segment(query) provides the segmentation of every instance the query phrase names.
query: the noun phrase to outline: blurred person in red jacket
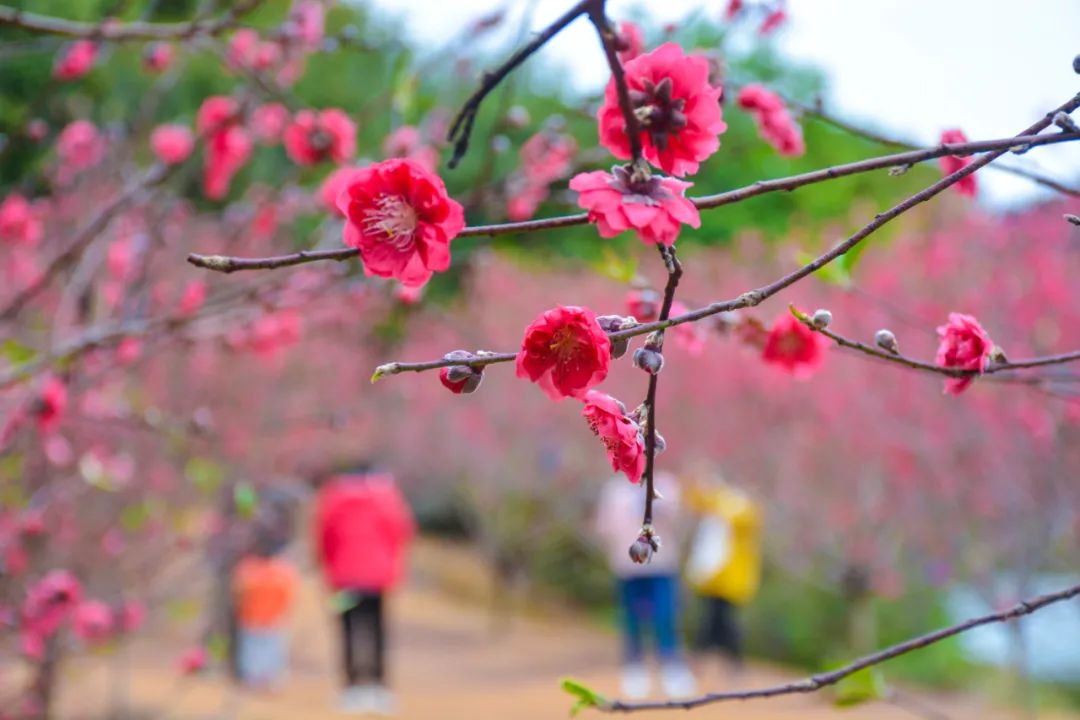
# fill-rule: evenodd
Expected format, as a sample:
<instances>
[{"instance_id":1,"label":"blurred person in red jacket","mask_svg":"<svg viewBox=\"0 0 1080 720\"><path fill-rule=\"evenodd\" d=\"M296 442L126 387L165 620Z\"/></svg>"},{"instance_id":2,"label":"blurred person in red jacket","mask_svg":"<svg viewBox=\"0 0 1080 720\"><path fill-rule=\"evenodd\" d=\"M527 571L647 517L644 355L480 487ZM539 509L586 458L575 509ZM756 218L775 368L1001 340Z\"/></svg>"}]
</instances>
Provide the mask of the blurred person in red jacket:
<instances>
[{"instance_id":1,"label":"blurred person in red jacket","mask_svg":"<svg viewBox=\"0 0 1080 720\"><path fill-rule=\"evenodd\" d=\"M399 584L403 575L407 548L414 534L414 523L410 509L391 475L362 467L350 472L330 477L318 491L314 526L316 551L327 582L336 594L336 605L341 614L343 658L346 686L341 699L341 709L352 713L379 712L390 715L394 710L394 700L386 685L386 661L385 594Z\"/></svg>"}]
</instances>

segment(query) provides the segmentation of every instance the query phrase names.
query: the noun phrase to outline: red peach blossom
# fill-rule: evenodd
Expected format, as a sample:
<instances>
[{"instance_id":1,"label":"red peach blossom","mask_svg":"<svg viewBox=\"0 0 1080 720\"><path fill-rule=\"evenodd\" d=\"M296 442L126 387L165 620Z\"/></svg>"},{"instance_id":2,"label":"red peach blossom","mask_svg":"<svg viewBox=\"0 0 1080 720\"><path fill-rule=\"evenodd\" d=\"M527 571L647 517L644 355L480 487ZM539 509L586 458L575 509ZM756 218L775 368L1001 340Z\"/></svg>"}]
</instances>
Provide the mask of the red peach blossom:
<instances>
[{"instance_id":1,"label":"red peach blossom","mask_svg":"<svg viewBox=\"0 0 1080 720\"><path fill-rule=\"evenodd\" d=\"M337 168L324 179L319 191L319 197L325 208L335 215L344 217L344 213L338 206L338 199L344 189L352 180L359 168L346 166Z\"/></svg>"},{"instance_id":2,"label":"red peach blossom","mask_svg":"<svg viewBox=\"0 0 1080 720\"><path fill-rule=\"evenodd\" d=\"M774 322L767 335L762 353L763 360L778 367L800 379L808 378L818 370L824 362L825 342L824 338L807 327L790 313L785 312Z\"/></svg>"},{"instance_id":3,"label":"red peach blossom","mask_svg":"<svg viewBox=\"0 0 1080 720\"><path fill-rule=\"evenodd\" d=\"M543 131L529 138L520 149L521 169L524 175L533 183L547 185L565 176L569 171L578 145L572 136Z\"/></svg>"},{"instance_id":4,"label":"red peach blossom","mask_svg":"<svg viewBox=\"0 0 1080 720\"><path fill-rule=\"evenodd\" d=\"M565 397L583 398L586 392L606 378L610 364L610 341L590 309L574 306L559 306L543 313L526 329L521 349L516 357L516 373L518 377L536 382L551 399L559 400Z\"/></svg>"},{"instance_id":5,"label":"red peach blossom","mask_svg":"<svg viewBox=\"0 0 1080 720\"><path fill-rule=\"evenodd\" d=\"M629 21L624 21L619 24L619 36L624 48L618 52L619 59L623 64L639 56L644 51L644 37L640 26L636 23Z\"/></svg>"},{"instance_id":6,"label":"red peach blossom","mask_svg":"<svg viewBox=\"0 0 1080 720\"><path fill-rule=\"evenodd\" d=\"M144 52L142 59L143 68L148 72L157 73L161 73L168 69L172 63L175 52L174 48L170 43L162 42L156 42L147 46Z\"/></svg>"},{"instance_id":7,"label":"red peach blossom","mask_svg":"<svg viewBox=\"0 0 1080 720\"><path fill-rule=\"evenodd\" d=\"M129 365L139 359L142 353L142 344L137 338L131 337L127 337L120 341L117 346L115 354L117 363L121 366Z\"/></svg>"},{"instance_id":8,"label":"red peach blossom","mask_svg":"<svg viewBox=\"0 0 1080 720\"><path fill-rule=\"evenodd\" d=\"M198 111L196 123L197 131L206 138L206 154L203 183L204 192L209 199L219 200L227 196L233 175L247 162L252 150L252 143L245 130L236 124L239 118L239 106L235 99L227 96L212 96L205 100Z\"/></svg>"},{"instance_id":9,"label":"red peach blossom","mask_svg":"<svg viewBox=\"0 0 1080 720\"><path fill-rule=\"evenodd\" d=\"M63 416L67 406L68 395L66 385L58 378L52 375L44 383L41 390L36 411L37 421L40 431L46 434L55 430Z\"/></svg>"},{"instance_id":10,"label":"red peach blossom","mask_svg":"<svg viewBox=\"0 0 1080 720\"><path fill-rule=\"evenodd\" d=\"M263 41L257 31L251 28L242 28L234 33L229 42L226 57L226 63L229 68L235 71L242 70L251 70L264 71L275 65L280 58L281 51L279 46L271 41Z\"/></svg>"},{"instance_id":11,"label":"red peach blossom","mask_svg":"<svg viewBox=\"0 0 1080 720\"><path fill-rule=\"evenodd\" d=\"M194 136L188 127L177 124L167 124L158 126L152 133L150 140L151 148L158 160L169 165L179 164L188 158L194 147Z\"/></svg>"},{"instance_id":12,"label":"red peach blossom","mask_svg":"<svg viewBox=\"0 0 1080 720\"><path fill-rule=\"evenodd\" d=\"M675 43L665 43L653 51L629 61L624 68L632 102L642 125L640 138L645 159L669 174L680 176L697 172L700 164L719 148L719 135L726 130L719 102L722 90L709 84L709 62L704 56L687 54ZM616 158L631 159L630 146L613 78L605 90L604 102L598 113L600 141Z\"/></svg>"},{"instance_id":13,"label":"red peach blossom","mask_svg":"<svg viewBox=\"0 0 1080 720\"><path fill-rule=\"evenodd\" d=\"M180 656L178 661L179 671L184 675L191 675L199 672L206 668L209 657L205 648L201 646L197 646L188 650Z\"/></svg>"},{"instance_id":14,"label":"red peach blossom","mask_svg":"<svg viewBox=\"0 0 1080 720\"><path fill-rule=\"evenodd\" d=\"M944 156L938 160L942 171L946 175L950 175L964 168L973 161L971 157L951 156ZM958 181L954 186L960 194L973 198L977 193L977 180L974 173ZM940 139L941 144L967 143L968 139L961 129L951 129L943 132Z\"/></svg>"},{"instance_id":15,"label":"red peach blossom","mask_svg":"<svg viewBox=\"0 0 1080 720\"><path fill-rule=\"evenodd\" d=\"M99 163L105 153L105 142L94 125L87 120L76 120L66 126L58 136L56 146L61 165L59 172L62 182L65 182L78 173Z\"/></svg>"},{"instance_id":16,"label":"red peach blossom","mask_svg":"<svg viewBox=\"0 0 1080 720\"><path fill-rule=\"evenodd\" d=\"M759 35L767 35L772 33L784 23L787 19L787 13L783 7L777 7L768 14L763 21L758 30Z\"/></svg>"},{"instance_id":17,"label":"red peach blossom","mask_svg":"<svg viewBox=\"0 0 1080 720\"><path fill-rule=\"evenodd\" d=\"M985 370L988 356L994 346L992 341L977 319L970 315L953 312L949 314L947 323L937 328L940 341L936 356L936 364L943 367L964 369L981 373ZM973 376L946 378L944 387L947 394L958 395L973 382Z\"/></svg>"},{"instance_id":18,"label":"red peach blossom","mask_svg":"<svg viewBox=\"0 0 1080 720\"><path fill-rule=\"evenodd\" d=\"M28 246L34 245L40 240L43 230L41 221L30 202L16 192L7 196L0 205L0 244L6 244Z\"/></svg>"},{"instance_id":19,"label":"red peach blossom","mask_svg":"<svg viewBox=\"0 0 1080 720\"><path fill-rule=\"evenodd\" d=\"M380 162L358 170L338 198L338 207L345 214L344 243L359 250L367 275L395 278L404 285L418 286L426 283L433 273L446 270L450 263L450 241L464 229L463 207L449 196L441 178L409 159L394 159Z\"/></svg>"},{"instance_id":20,"label":"red peach blossom","mask_svg":"<svg viewBox=\"0 0 1080 720\"><path fill-rule=\"evenodd\" d=\"M325 13L322 3L317 0L296 0L289 14L289 35L301 42L305 49L312 51L319 49L322 43L324 35Z\"/></svg>"},{"instance_id":21,"label":"red peach blossom","mask_svg":"<svg viewBox=\"0 0 1080 720\"><path fill-rule=\"evenodd\" d=\"M81 583L67 570L52 570L29 589L23 603L21 613L25 626L33 628L39 635L50 635L56 631L69 614L79 603L82 597Z\"/></svg>"},{"instance_id":22,"label":"red peach blossom","mask_svg":"<svg viewBox=\"0 0 1080 720\"><path fill-rule=\"evenodd\" d=\"M398 128L388 135L383 144L383 150L385 158L407 158L413 160L429 171L436 172L438 167L439 153L433 146L424 142L420 132L415 126L406 125Z\"/></svg>"},{"instance_id":23,"label":"red peach blossom","mask_svg":"<svg viewBox=\"0 0 1080 720\"><path fill-rule=\"evenodd\" d=\"M297 113L293 121L284 131L283 140L287 155L298 165L312 165L326 160L341 163L351 160L355 153L356 145L356 126L344 112L338 109L328 109L320 111L303 110Z\"/></svg>"},{"instance_id":24,"label":"red peach blossom","mask_svg":"<svg viewBox=\"0 0 1080 720\"><path fill-rule=\"evenodd\" d=\"M53 77L58 80L67 81L80 78L91 70L96 60L97 54L97 46L93 41L86 39L81 39L70 45L58 59L53 69Z\"/></svg>"},{"instance_id":25,"label":"red peach blossom","mask_svg":"<svg viewBox=\"0 0 1080 720\"><path fill-rule=\"evenodd\" d=\"M288 110L282 103L268 103L259 106L252 113L250 125L256 140L265 145L272 145L281 141L282 135L290 120Z\"/></svg>"},{"instance_id":26,"label":"red peach blossom","mask_svg":"<svg viewBox=\"0 0 1080 720\"><path fill-rule=\"evenodd\" d=\"M184 287L177 305L177 314L183 317L191 316L200 309L205 301L207 293L206 283L201 280L192 280Z\"/></svg>"},{"instance_id":27,"label":"red peach blossom","mask_svg":"<svg viewBox=\"0 0 1080 720\"><path fill-rule=\"evenodd\" d=\"M725 18L727 21L731 21L742 11L744 4L744 0L729 0L725 10Z\"/></svg>"},{"instance_id":28,"label":"red peach blossom","mask_svg":"<svg viewBox=\"0 0 1080 720\"><path fill-rule=\"evenodd\" d=\"M639 483L644 469L646 460L643 435L639 426L627 416L625 408L615 398L595 390L590 390L585 394L582 414L586 419L590 428L602 441L606 448L613 470L624 473L632 483Z\"/></svg>"},{"instance_id":29,"label":"red peach blossom","mask_svg":"<svg viewBox=\"0 0 1080 720\"><path fill-rule=\"evenodd\" d=\"M650 288L635 288L627 292L625 300L628 314L640 322L649 322L658 319L662 299L658 292Z\"/></svg>"},{"instance_id":30,"label":"red peach blossom","mask_svg":"<svg viewBox=\"0 0 1080 720\"><path fill-rule=\"evenodd\" d=\"M801 130L789 114L781 98L761 85L752 84L746 86L740 91L737 99L739 106L753 114L760 134L770 144L783 156L799 157L806 152Z\"/></svg>"},{"instance_id":31,"label":"red peach blossom","mask_svg":"<svg viewBox=\"0 0 1080 720\"><path fill-rule=\"evenodd\" d=\"M608 238L614 237L627 230L633 229L644 243L660 244L670 247L677 239L683 223L695 228L700 227L699 211L683 194L692 183L655 175L646 180L634 181L626 168L616 166L611 173L596 171L579 174L570 181L569 187L579 193L578 204L588 211L589 221L595 224L601 237Z\"/></svg>"},{"instance_id":32,"label":"red peach blossom","mask_svg":"<svg viewBox=\"0 0 1080 720\"><path fill-rule=\"evenodd\" d=\"M72 629L76 636L88 643L96 643L108 639L113 630L114 624L113 613L105 603L95 600L88 600L79 604L75 609L72 615Z\"/></svg>"}]
</instances>

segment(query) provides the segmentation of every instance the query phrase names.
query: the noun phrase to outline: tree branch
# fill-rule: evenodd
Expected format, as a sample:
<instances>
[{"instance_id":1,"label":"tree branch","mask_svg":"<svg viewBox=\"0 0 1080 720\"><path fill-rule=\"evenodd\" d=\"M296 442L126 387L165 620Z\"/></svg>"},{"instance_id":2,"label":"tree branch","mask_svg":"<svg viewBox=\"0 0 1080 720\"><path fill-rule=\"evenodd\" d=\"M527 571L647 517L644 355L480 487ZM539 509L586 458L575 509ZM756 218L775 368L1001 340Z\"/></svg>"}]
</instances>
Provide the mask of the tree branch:
<instances>
[{"instance_id":1,"label":"tree branch","mask_svg":"<svg viewBox=\"0 0 1080 720\"><path fill-rule=\"evenodd\" d=\"M613 78L630 148L632 162L637 170L642 163L641 130L630 96L624 72L615 43L617 34L606 17L605 0L598 0L589 7L588 15L597 32Z\"/></svg>"},{"instance_id":2,"label":"tree branch","mask_svg":"<svg viewBox=\"0 0 1080 720\"><path fill-rule=\"evenodd\" d=\"M1080 140L1080 136L1068 132L1050 135L1029 135L959 144L940 145L932 148L878 157L772 180L761 181L727 192L689 199L700 209L713 209L772 192L794 190L805 186L856 174L892 167L908 165L950 155L966 156L1021 146L1032 147ZM271 269L327 260L342 261L359 255L353 247L321 251L306 251L280 256L249 258L191 253L186 260L193 265L218 272L230 273L243 270ZM511 234L522 234L587 224L588 216L583 213L521 222L466 227L457 237L492 237Z\"/></svg>"},{"instance_id":3,"label":"tree branch","mask_svg":"<svg viewBox=\"0 0 1080 720\"><path fill-rule=\"evenodd\" d=\"M21 11L15 8L0 6L0 26L12 26L36 33L114 42L127 41L184 40L200 36L214 36L232 29L242 17L260 5L264 0L239 0L221 17L215 20L197 20L181 23L154 23L138 21L126 23L86 23Z\"/></svg>"},{"instance_id":4,"label":"tree branch","mask_svg":"<svg viewBox=\"0 0 1080 720\"><path fill-rule=\"evenodd\" d=\"M794 307L790 306L791 313L809 329L827 337L838 345L881 360L909 368L954 378L971 377L1068 363L1080 360L1080 351L1059 354L1001 363L992 363L983 371L946 367L924 362L898 353L893 353L840 335L826 328L817 328L809 317Z\"/></svg>"},{"instance_id":5,"label":"tree branch","mask_svg":"<svg viewBox=\"0 0 1080 720\"><path fill-rule=\"evenodd\" d=\"M1080 596L1080 584L1059 591L1025 600L1006 610L970 619L961 623L910 639L861 658L833 671L817 674L798 681L775 686L750 690L706 694L692 699L631 703L616 700L597 708L604 712L632 712L645 710L674 709L690 709L710 704L735 700L744 700L814 692L834 684L859 671L913 651L921 649L981 626L1008 621L1033 613L1046 606Z\"/></svg>"},{"instance_id":6,"label":"tree branch","mask_svg":"<svg viewBox=\"0 0 1080 720\"><path fill-rule=\"evenodd\" d=\"M451 124L447 139L454 144L453 154L448 163L449 168L455 168L466 153L478 110L484 99L510 73L572 22L587 11L596 0L581 0L539 33L534 40L517 51L506 61L494 71L486 72L482 75L480 87L468 99Z\"/></svg>"}]
</instances>

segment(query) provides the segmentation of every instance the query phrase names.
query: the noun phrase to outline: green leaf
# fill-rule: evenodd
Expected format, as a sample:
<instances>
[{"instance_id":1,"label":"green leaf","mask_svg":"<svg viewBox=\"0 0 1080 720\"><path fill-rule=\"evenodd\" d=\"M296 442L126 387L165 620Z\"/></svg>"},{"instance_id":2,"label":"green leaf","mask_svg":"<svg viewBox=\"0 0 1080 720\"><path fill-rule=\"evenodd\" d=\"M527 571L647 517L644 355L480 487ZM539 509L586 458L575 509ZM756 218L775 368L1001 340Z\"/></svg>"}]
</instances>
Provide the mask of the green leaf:
<instances>
[{"instance_id":1,"label":"green leaf","mask_svg":"<svg viewBox=\"0 0 1080 720\"><path fill-rule=\"evenodd\" d=\"M222 633L213 633L210 637L206 645L207 650L211 658L217 662L223 662L227 659L228 653L228 640Z\"/></svg>"},{"instance_id":2,"label":"green leaf","mask_svg":"<svg viewBox=\"0 0 1080 720\"><path fill-rule=\"evenodd\" d=\"M185 467L185 475L189 481L206 494L211 494L219 487L223 479L224 472L219 464L207 458L195 457L188 461Z\"/></svg>"},{"instance_id":3,"label":"green leaf","mask_svg":"<svg viewBox=\"0 0 1080 720\"><path fill-rule=\"evenodd\" d=\"M869 667L852 674L839 682L835 687L834 702L835 706L846 707L853 706L869 701L883 699L886 694L886 686L883 675L878 667Z\"/></svg>"},{"instance_id":4,"label":"green leaf","mask_svg":"<svg viewBox=\"0 0 1080 720\"><path fill-rule=\"evenodd\" d=\"M814 274L813 276L826 283L846 288L850 287L852 279L847 265L842 263L843 257L841 259L828 264L818 270ZM817 257L805 252L800 252L797 256L797 260L800 264L804 265L813 261Z\"/></svg>"},{"instance_id":5,"label":"green leaf","mask_svg":"<svg viewBox=\"0 0 1080 720\"><path fill-rule=\"evenodd\" d=\"M11 366L16 367L27 364L33 360L37 355L36 351L31 348L20 343L12 338L7 338L0 346L0 353L7 361Z\"/></svg>"},{"instance_id":6,"label":"green leaf","mask_svg":"<svg viewBox=\"0 0 1080 720\"><path fill-rule=\"evenodd\" d=\"M603 246L602 258L593 264L594 268L601 274L621 283L628 283L636 276L639 266L638 257L631 253L620 253L609 246Z\"/></svg>"},{"instance_id":7,"label":"green leaf","mask_svg":"<svg viewBox=\"0 0 1080 720\"><path fill-rule=\"evenodd\" d=\"M574 716L583 709L591 707L599 707L608 704L608 700L603 696L585 685L571 678L562 678L561 683L562 689L576 698L575 702L570 709L570 716Z\"/></svg>"},{"instance_id":8,"label":"green leaf","mask_svg":"<svg viewBox=\"0 0 1080 720\"><path fill-rule=\"evenodd\" d=\"M250 483L244 482L239 482L234 489L234 501L239 517L243 519L249 519L254 516L258 502L258 495L256 490Z\"/></svg>"}]
</instances>

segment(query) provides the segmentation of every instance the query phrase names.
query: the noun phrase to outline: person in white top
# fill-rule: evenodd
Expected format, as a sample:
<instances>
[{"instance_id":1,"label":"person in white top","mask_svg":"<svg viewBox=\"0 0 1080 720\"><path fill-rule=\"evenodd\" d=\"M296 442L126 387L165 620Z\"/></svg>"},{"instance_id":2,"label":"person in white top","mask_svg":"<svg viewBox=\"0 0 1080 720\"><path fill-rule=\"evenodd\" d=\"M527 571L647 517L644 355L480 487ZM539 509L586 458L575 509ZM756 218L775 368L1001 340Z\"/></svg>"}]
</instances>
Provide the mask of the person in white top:
<instances>
[{"instance_id":1,"label":"person in white top","mask_svg":"<svg viewBox=\"0 0 1080 720\"><path fill-rule=\"evenodd\" d=\"M641 565L632 560L629 549L641 533L645 487L630 483L621 475L608 480L601 491L596 516L596 531L606 551L610 568L616 577L618 598L622 619L623 653L622 694L635 700L648 696L651 690L651 677L645 662L645 638L647 633L652 635L655 654L660 666L661 687L669 697L687 697L695 692L695 681L686 664L678 631L678 582L681 554L678 534L679 522L679 489L672 475L657 474L654 485L662 497L654 501L653 524L663 541L662 548L653 554L650 562Z\"/></svg>"}]
</instances>

